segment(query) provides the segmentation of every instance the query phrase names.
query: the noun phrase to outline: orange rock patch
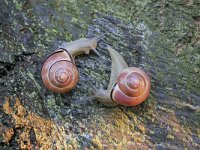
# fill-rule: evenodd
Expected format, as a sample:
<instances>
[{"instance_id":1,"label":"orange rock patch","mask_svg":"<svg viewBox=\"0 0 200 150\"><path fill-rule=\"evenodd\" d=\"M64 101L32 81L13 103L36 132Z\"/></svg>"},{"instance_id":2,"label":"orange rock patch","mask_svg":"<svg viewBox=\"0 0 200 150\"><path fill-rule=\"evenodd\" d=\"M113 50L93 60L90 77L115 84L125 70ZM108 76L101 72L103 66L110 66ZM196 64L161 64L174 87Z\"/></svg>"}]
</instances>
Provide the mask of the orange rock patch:
<instances>
[{"instance_id":1,"label":"orange rock patch","mask_svg":"<svg viewBox=\"0 0 200 150\"><path fill-rule=\"evenodd\" d=\"M65 141L66 137L66 135L64 131L62 126L58 126L56 123L49 119L43 118L27 110L21 104L18 98L16 98L16 100L15 104L13 108L10 107L10 102L9 98L6 98L6 100L3 106L3 111L12 118L12 123L14 124L12 128L8 128L2 124L0 124L0 133L2 136L5 143L8 144L13 136L15 131L20 129L24 129L19 131L20 135L19 136L19 140L20 148L23 149L67 149L67 146ZM35 139L34 143L31 142L30 133L32 131L33 131L35 135Z\"/></svg>"}]
</instances>

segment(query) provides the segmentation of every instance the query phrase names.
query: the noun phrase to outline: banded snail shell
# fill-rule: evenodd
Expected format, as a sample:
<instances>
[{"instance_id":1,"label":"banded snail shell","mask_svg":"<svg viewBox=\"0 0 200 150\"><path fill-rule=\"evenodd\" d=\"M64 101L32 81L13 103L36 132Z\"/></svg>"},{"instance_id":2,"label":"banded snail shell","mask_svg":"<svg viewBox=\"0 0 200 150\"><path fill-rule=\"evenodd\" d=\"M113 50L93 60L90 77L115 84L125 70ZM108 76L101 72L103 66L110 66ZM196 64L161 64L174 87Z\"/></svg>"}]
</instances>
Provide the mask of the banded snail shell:
<instances>
[{"instance_id":1,"label":"banded snail shell","mask_svg":"<svg viewBox=\"0 0 200 150\"><path fill-rule=\"evenodd\" d=\"M139 104L146 100L149 95L150 91L150 81L149 77L145 72L138 68L134 67L129 67L131 68L127 68L124 70L122 72L118 77L117 82L113 88L111 95L112 100L122 105L129 106L134 106Z\"/></svg>"},{"instance_id":2,"label":"banded snail shell","mask_svg":"<svg viewBox=\"0 0 200 150\"><path fill-rule=\"evenodd\" d=\"M70 90L75 87L79 79L79 75L78 70L74 63L74 61L70 53L63 49L59 49L50 55L48 57L43 64L41 73L43 82L46 87L50 90L56 93L64 93Z\"/></svg>"}]
</instances>

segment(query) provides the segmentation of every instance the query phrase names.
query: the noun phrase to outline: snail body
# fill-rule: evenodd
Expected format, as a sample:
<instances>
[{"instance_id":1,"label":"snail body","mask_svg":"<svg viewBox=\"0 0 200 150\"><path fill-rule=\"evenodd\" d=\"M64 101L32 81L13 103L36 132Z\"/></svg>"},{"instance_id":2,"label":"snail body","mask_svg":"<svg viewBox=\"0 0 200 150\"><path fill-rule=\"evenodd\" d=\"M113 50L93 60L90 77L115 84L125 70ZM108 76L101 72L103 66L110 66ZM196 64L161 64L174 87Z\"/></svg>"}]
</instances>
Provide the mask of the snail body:
<instances>
[{"instance_id":1,"label":"snail body","mask_svg":"<svg viewBox=\"0 0 200 150\"><path fill-rule=\"evenodd\" d=\"M48 56L45 60L42 67L41 74L44 85L50 90L56 93L63 93L67 92L75 87L79 79L79 76L78 69L74 63L75 56L76 56L83 53L88 54L89 54L90 50L94 50L96 52L97 41L96 37L90 39L82 38L81 39L70 42L66 42L61 45L58 50L57 50Z\"/></svg>"},{"instance_id":2,"label":"snail body","mask_svg":"<svg viewBox=\"0 0 200 150\"><path fill-rule=\"evenodd\" d=\"M94 38L86 39L88 38L83 38L73 41L69 42L65 42L61 44L62 45L58 47L61 48L62 48L66 50L74 57L83 53L88 54L89 54L90 50L93 50L98 56L99 54L96 50L97 44L97 40L98 42L99 37L92 37Z\"/></svg>"},{"instance_id":3,"label":"snail body","mask_svg":"<svg viewBox=\"0 0 200 150\"><path fill-rule=\"evenodd\" d=\"M99 89L93 89L94 97L99 101L106 105L111 106L117 105L120 104L126 106L134 106L139 104L146 100L149 95L150 91L150 81L149 77L145 72L138 68L134 67L128 67L127 63L125 62L123 58L119 53L109 46L108 45L108 50L111 57L112 62L111 75L109 83L107 90Z\"/></svg>"}]
</instances>

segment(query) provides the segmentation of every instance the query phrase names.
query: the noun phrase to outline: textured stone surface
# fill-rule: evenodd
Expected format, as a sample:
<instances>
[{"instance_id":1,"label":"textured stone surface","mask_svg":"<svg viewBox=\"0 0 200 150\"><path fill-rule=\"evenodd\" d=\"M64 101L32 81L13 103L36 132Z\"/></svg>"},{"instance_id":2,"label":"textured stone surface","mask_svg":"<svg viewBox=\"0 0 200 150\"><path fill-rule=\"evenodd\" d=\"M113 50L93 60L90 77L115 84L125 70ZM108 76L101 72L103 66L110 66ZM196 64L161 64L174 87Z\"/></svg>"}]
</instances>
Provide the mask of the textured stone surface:
<instances>
[{"instance_id":1,"label":"textured stone surface","mask_svg":"<svg viewBox=\"0 0 200 150\"><path fill-rule=\"evenodd\" d=\"M133 148L142 149L200 149L200 132L199 128L200 122L200 2L196 0L178 0L174 1L154 0L136 0L124 1L111 0L107 1L101 0L87 1L79 0L74 1L62 0L52 0L48 1L36 0L15 0L11 1L3 0L0 3L0 106L0 149L17 149L30 146L30 143L39 147L47 143L36 144L40 141L35 138L37 127L32 124L37 117L38 121L44 120L53 124L63 130L54 130L58 136L65 135L66 144L61 137L60 142L67 145L68 149L129 149ZM152 88L149 99L139 106L133 107L125 107L121 106L107 107L96 101L90 101L86 98L91 95L89 81L97 87L106 88L110 74L110 58L105 47L107 43L118 51L125 59L129 66L141 67L150 75ZM75 61L80 71L80 80L76 88L65 94L55 94L45 88L41 80L40 72L43 60L49 54L55 50L62 41L75 40L82 37L98 36L107 33L99 42L97 49L104 59L100 58L94 54L78 56ZM35 115L24 122L30 122L30 126L22 124L18 128L14 116L18 115L25 118L23 111L17 112L15 107L17 96L20 102L20 107ZM15 112L9 113L3 109L8 102L6 97L10 97L8 108ZM22 135L31 138L22 145L19 141L23 141Z\"/></svg>"}]
</instances>

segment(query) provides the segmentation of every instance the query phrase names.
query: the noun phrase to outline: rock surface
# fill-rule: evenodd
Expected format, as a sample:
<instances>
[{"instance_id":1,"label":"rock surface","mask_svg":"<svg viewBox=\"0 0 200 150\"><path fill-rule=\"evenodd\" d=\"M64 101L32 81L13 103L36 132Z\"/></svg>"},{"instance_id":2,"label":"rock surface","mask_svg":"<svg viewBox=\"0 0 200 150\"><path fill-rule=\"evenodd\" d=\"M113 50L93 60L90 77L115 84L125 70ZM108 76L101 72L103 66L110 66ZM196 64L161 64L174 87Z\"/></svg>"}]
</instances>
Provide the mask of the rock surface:
<instances>
[{"instance_id":1,"label":"rock surface","mask_svg":"<svg viewBox=\"0 0 200 150\"><path fill-rule=\"evenodd\" d=\"M33 149L38 148L61 149L185 149L200 149L200 143L200 27L200 2L196 0L146 0L142 1L138 0L123 1L111 0L107 1L101 0L77 0L73 1L63 0L51 0L47 1L37 0L15 0L11 1L1 0L0 5L0 108L0 149ZM111 64L109 55L105 47L106 43L110 45L122 55L130 66L140 67L150 75L151 81L151 94L147 101L137 107L125 107L121 106L109 107L103 105L96 101L90 101L87 97L91 96L91 88L88 83L90 82L99 88L106 88L109 81ZM92 52L88 55L80 55L75 60L80 72L80 80L76 88L65 94L55 94L45 88L42 82L40 72L44 58L58 47L64 41L69 41L84 37L100 36L106 34L98 43L97 50L103 56L100 58ZM36 124L41 124L42 128Z\"/></svg>"}]
</instances>

